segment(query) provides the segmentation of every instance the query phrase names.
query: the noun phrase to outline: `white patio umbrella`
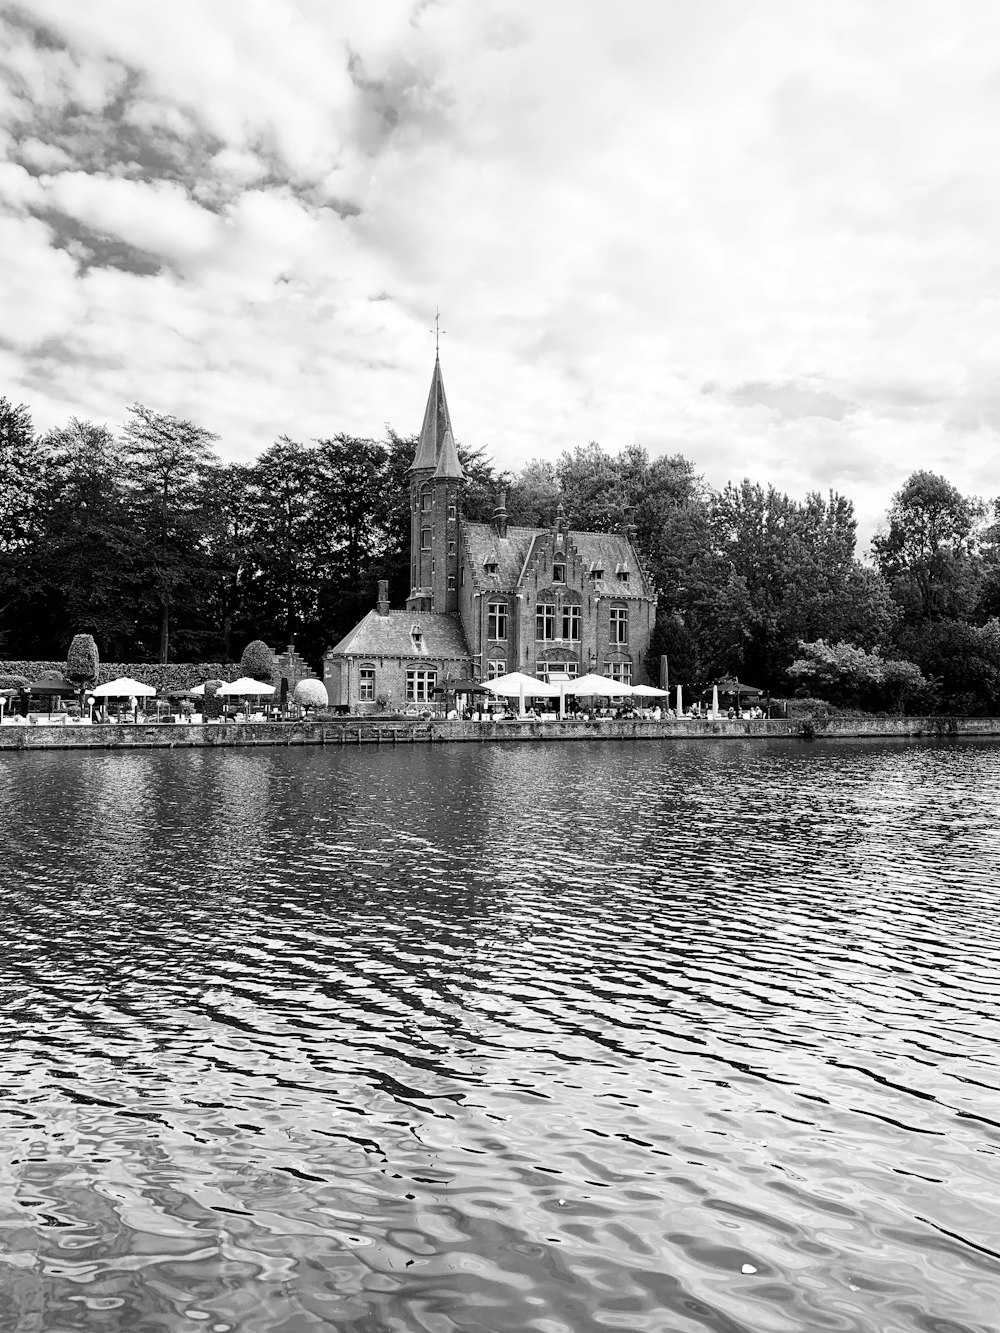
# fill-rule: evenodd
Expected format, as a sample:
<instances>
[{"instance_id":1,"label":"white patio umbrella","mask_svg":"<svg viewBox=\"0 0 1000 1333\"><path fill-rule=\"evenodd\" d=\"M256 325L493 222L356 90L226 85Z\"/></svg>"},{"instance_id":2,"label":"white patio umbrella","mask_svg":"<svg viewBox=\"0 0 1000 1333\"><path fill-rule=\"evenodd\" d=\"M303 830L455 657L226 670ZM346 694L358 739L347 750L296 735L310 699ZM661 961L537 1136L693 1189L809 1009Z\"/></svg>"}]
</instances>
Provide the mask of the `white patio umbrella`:
<instances>
[{"instance_id":1,"label":"white patio umbrella","mask_svg":"<svg viewBox=\"0 0 1000 1333\"><path fill-rule=\"evenodd\" d=\"M595 673L588 673L583 676L576 678L566 686L566 692L586 696L597 695L607 697L615 697L632 695L638 687L633 687L625 682L613 680Z\"/></svg>"},{"instance_id":2,"label":"white patio umbrella","mask_svg":"<svg viewBox=\"0 0 1000 1333\"><path fill-rule=\"evenodd\" d=\"M133 719L137 714L137 701L139 697L149 697L157 695L156 688L126 677L113 680L97 686L91 693L98 698L125 698L129 700L129 707L133 714Z\"/></svg>"},{"instance_id":3,"label":"white patio umbrella","mask_svg":"<svg viewBox=\"0 0 1000 1333\"><path fill-rule=\"evenodd\" d=\"M257 696L270 695L275 692L276 687L244 676L232 682L224 683L217 692L219 695L230 696Z\"/></svg>"},{"instance_id":4,"label":"white patio umbrella","mask_svg":"<svg viewBox=\"0 0 1000 1333\"><path fill-rule=\"evenodd\" d=\"M92 692L95 697L132 698L155 696L157 692L156 688L142 683L130 678L119 678L97 686Z\"/></svg>"},{"instance_id":5,"label":"white patio umbrella","mask_svg":"<svg viewBox=\"0 0 1000 1333\"><path fill-rule=\"evenodd\" d=\"M669 690L641 684L632 687L632 695L642 698L665 698L669 699Z\"/></svg>"},{"instance_id":6,"label":"white patio umbrella","mask_svg":"<svg viewBox=\"0 0 1000 1333\"><path fill-rule=\"evenodd\" d=\"M216 693L221 696L256 697L273 694L276 687L247 677L243 677L222 685Z\"/></svg>"},{"instance_id":7,"label":"white patio umbrella","mask_svg":"<svg viewBox=\"0 0 1000 1333\"><path fill-rule=\"evenodd\" d=\"M682 687L679 683L676 688L676 717L680 719L683 715Z\"/></svg>"},{"instance_id":8,"label":"white patio umbrella","mask_svg":"<svg viewBox=\"0 0 1000 1333\"><path fill-rule=\"evenodd\" d=\"M519 697L519 714L523 717L525 713L524 701L527 696L559 697L559 688L524 673L514 671L490 681L482 681L484 688L494 694L506 697Z\"/></svg>"}]
</instances>

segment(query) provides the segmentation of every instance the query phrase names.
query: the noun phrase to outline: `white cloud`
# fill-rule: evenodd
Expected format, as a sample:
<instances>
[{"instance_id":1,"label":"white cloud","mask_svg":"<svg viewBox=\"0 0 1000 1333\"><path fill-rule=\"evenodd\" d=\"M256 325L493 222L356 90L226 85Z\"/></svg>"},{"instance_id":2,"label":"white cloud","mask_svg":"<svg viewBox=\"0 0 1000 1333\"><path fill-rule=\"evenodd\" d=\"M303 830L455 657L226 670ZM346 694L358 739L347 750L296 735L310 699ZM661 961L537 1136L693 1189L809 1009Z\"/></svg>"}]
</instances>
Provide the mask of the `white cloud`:
<instances>
[{"instance_id":1,"label":"white cloud","mask_svg":"<svg viewBox=\"0 0 1000 1333\"><path fill-rule=\"evenodd\" d=\"M75 396L112 414L138 396L200 416L242 457L284 431L293 435L417 428L427 387L432 309L442 305L448 392L459 435L509 466L591 440L687 453L715 485L746 474L797 492L834 484L854 498L869 528L910 469L928 465L968 489L988 489L1000 420L993 370L1000 344L994 232L1000 194L991 136L1000 108L1000 11L983 0L960 0L945 14L929 0L757 6L718 0L695 6L640 0L616 7L599 0L325 4L320 0L181 0L169 6L136 6L128 0L33 0L31 11L67 48L38 49L15 27L4 47L21 81L0 114L17 159L43 176L7 164L0 176L0 206L24 248L27 284L0 258L2 280L35 297L20 343L38 417L56 417ZM53 208L100 234L161 258L170 271L145 276L74 263L55 243L86 248L23 216ZM35 337L60 340L53 380L38 376Z\"/></svg>"},{"instance_id":2,"label":"white cloud","mask_svg":"<svg viewBox=\"0 0 1000 1333\"><path fill-rule=\"evenodd\" d=\"M182 264L188 263L219 243L220 225L218 218L189 199L183 189L167 181L149 183L80 172L67 172L42 179L45 195L50 207L67 214L97 231L119 237L128 244Z\"/></svg>"}]
</instances>

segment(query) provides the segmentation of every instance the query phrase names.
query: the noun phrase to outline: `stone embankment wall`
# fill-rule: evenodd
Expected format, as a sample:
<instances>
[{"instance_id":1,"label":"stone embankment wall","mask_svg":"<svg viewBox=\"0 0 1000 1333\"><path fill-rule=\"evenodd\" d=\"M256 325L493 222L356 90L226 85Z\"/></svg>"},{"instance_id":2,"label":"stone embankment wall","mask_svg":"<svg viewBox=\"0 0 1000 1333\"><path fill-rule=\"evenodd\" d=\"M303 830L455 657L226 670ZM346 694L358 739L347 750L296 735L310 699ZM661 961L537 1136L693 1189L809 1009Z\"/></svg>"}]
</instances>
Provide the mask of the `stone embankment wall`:
<instances>
[{"instance_id":1,"label":"stone embankment wall","mask_svg":"<svg viewBox=\"0 0 1000 1333\"><path fill-rule=\"evenodd\" d=\"M417 743L509 741L637 740L781 738L822 739L1000 736L1000 718L932 717L898 718L835 718L820 728L798 719L718 720L683 719L658 722L638 720L579 722L504 721L486 724L458 721L347 717L323 722L67 726L0 726L0 749L121 748L165 748L317 745L334 746L367 744L394 745Z\"/></svg>"}]
</instances>

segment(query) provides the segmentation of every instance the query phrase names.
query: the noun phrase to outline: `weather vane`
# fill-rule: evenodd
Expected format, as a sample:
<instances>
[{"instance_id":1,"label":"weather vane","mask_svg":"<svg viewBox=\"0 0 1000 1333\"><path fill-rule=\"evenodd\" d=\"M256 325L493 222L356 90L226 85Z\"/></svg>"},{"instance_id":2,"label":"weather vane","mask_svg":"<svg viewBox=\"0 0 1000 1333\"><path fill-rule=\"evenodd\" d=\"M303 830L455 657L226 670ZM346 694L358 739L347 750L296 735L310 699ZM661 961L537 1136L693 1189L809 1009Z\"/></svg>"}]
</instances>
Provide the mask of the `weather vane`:
<instances>
[{"instance_id":1,"label":"weather vane","mask_svg":"<svg viewBox=\"0 0 1000 1333\"><path fill-rule=\"evenodd\" d=\"M439 321L440 313L439 308L436 307L435 320L435 327L433 331L435 336L436 357L437 355L439 358L439 341L441 334L447 332L439 329Z\"/></svg>"}]
</instances>

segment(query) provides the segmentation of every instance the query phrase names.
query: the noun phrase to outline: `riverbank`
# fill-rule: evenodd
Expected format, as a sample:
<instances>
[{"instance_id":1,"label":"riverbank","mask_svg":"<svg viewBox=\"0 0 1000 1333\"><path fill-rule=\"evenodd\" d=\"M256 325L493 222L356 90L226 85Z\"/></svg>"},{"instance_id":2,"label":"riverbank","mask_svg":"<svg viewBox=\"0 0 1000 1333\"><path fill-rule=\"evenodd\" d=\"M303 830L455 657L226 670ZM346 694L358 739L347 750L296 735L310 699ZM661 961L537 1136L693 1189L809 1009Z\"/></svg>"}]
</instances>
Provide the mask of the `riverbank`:
<instances>
[{"instance_id":1,"label":"riverbank","mask_svg":"<svg viewBox=\"0 0 1000 1333\"><path fill-rule=\"evenodd\" d=\"M967 736L1000 736L1000 717L912 717L832 718L822 725L809 719L671 719L658 722L641 719L549 722L512 720L482 723L440 719L388 719L349 717L319 722L304 721L279 723L42 725L0 727L0 749L104 749L287 746L402 745L418 743L460 743L597 740L637 740L783 738L815 739L904 738Z\"/></svg>"}]
</instances>

